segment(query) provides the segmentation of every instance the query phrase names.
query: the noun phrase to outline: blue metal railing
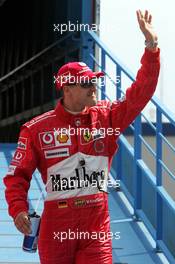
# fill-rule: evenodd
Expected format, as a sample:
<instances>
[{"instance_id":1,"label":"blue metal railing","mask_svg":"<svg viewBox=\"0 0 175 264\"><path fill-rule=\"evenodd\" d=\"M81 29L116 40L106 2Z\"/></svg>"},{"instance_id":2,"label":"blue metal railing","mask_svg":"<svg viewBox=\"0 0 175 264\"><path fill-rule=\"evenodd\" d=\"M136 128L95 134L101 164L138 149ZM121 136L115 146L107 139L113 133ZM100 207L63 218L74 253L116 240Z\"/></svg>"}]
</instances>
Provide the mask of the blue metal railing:
<instances>
[{"instance_id":1,"label":"blue metal railing","mask_svg":"<svg viewBox=\"0 0 175 264\"><path fill-rule=\"evenodd\" d=\"M173 198L163 186L162 181L163 172L168 174L175 181L175 176L171 168L169 169L162 157L163 149L163 142L175 155L175 148L169 140L163 135L163 117L165 117L172 126L175 127L175 115L173 114L154 96L151 100L152 103L156 109L156 121L154 125L143 113L137 117L134 123L130 126L134 137L134 146L132 147L123 135L120 136L119 143L120 151L118 152L116 161L113 166L117 172L117 178L121 180L121 187L124 192L133 206L136 219L140 218L145 224L156 242L156 252L161 251L165 254L171 263L175 263L175 244L174 240L175 234L173 223L175 222L175 203ZM101 54L100 63L95 58L91 47L89 54L87 64L92 65L92 63L107 74L108 77L110 77L106 69L107 60L111 61L116 66L116 77L121 80L123 75L129 78L132 82L135 80L134 76L121 62L105 45L94 32L84 32L87 41L93 41L94 45L94 50L98 50L98 54ZM155 134L156 144L155 150L145 140L142 133L142 119L144 119L147 125L152 129ZM142 146L145 147L155 161L156 167L154 174L151 170L149 164L146 164L143 159ZM116 99L120 98L124 92L121 90L122 82L117 82L111 81L116 87ZM102 99L108 98L105 83L101 87L102 91L101 96Z\"/></svg>"}]
</instances>

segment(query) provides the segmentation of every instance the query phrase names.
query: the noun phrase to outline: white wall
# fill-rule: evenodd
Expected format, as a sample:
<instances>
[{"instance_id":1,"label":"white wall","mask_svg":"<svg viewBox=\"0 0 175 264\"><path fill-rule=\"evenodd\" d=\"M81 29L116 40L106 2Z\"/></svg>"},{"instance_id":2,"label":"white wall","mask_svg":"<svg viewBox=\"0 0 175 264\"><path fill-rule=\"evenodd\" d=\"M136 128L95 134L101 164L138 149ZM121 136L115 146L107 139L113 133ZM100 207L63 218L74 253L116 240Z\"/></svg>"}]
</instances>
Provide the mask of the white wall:
<instances>
[{"instance_id":1,"label":"white wall","mask_svg":"<svg viewBox=\"0 0 175 264\"><path fill-rule=\"evenodd\" d=\"M140 64L140 60L144 47L144 38L137 24L136 12L137 8L143 10L148 9L153 14L153 24L159 38L159 45L161 49L161 57L162 69L156 93L156 95L171 111L175 113L175 18L175 0L169 0L164 1L158 0L101 0L101 14L100 18L101 22L100 27L100 36L106 44L122 61L135 75ZM153 106L149 106L145 112L153 121L155 116ZM110 88L109 92L113 98L115 91L112 93ZM113 67L109 64L107 64L109 68ZM126 87L130 84L126 82Z\"/></svg>"}]
</instances>

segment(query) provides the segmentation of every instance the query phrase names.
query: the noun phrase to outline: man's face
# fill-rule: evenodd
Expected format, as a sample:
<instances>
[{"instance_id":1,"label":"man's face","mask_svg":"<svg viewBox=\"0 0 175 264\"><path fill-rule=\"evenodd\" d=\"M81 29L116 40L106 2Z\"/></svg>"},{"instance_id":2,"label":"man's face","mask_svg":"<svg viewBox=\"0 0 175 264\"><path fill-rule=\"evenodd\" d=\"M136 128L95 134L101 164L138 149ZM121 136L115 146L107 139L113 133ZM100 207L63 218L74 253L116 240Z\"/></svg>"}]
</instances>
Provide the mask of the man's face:
<instances>
[{"instance_id":1,"label":"man's face","mask_svg":"<svg viewBox=\"0 0 175 264\"><path fill-rule=\"evenodd\" d=\"M97 104L97 91L96 84L94 83L90 83L86 85L86 83L82 84L79 84L71 85L68 87L69 91L70 99L74 105L79 106L83 109L85 106L89 106L89 107L93 106Z\"/></svg>"}]
</instances>

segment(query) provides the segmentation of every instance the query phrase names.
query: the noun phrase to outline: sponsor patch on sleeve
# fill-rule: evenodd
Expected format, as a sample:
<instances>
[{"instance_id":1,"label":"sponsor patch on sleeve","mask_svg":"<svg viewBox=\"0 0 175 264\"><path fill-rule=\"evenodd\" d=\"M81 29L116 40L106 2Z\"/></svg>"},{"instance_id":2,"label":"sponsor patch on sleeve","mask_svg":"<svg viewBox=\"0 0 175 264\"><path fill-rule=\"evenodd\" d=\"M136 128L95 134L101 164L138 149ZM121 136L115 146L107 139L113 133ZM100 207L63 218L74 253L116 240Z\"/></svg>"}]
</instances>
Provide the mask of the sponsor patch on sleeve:
<instances>
[{"instance_id":1,"label":"sponsor patch on sleeve","mask_svg":"<svg viewBox=\"0 0 175 264\"><path fill-rule=\"evenodd\" d=\"M14 163L20 164L23 159L25 158L26 154L26 152L20 150L16 150L16 151L12 160L13 164Z\"/></svg>"},{"instance_id":2,"label":"sponsor patch on sleeve","mask_svg":"<svg viewBox=\"0 0 175 264\"><path fill-rule=\"evenodd\" d=\"M19 137L18 141L17 145L18 144L17 148L19 149L26 150L27 148L27 138L21 137Z\"/></svg>"},{"instance_id":3,"label":"sponsor patch on sleeve","mask_svg":"<svg viewBox=\"0 0 175 264\"><path fill-rule=\"evenodd\" d=\"M8 167L8 170L7 174L10 175L14 175L15 171L17 166L11 165Z\"/></svg>"}]
</instances>

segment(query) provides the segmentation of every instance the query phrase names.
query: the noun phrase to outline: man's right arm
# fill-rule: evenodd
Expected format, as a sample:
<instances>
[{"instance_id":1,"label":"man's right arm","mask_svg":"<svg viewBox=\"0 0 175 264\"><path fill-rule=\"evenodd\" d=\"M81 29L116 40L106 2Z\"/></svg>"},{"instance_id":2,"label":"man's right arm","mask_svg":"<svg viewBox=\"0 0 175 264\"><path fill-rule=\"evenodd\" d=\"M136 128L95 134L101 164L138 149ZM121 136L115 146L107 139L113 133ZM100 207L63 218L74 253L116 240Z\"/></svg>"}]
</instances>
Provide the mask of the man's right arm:
<instances>
[{"instance_id":1,"label":"man's right arm","mask_svg":"<svg viewBox=\"0 0 175 264\"><path fill-rule=\"evenodd\" d=\"M34 171L36 168L36 159L33 147L32 139L28 128L24 127L21 131L18 142L18 145L15 153L9 167L7 174L4 178L4 183L6 187L5 191L5 195L8 205L8 210L10 215L14 220L16 227L23 233L28 233L30 224L30 222L27 217L29 208L27 200L28 190L30 186L30 182Z\"/></svg>"}]
</instances>

